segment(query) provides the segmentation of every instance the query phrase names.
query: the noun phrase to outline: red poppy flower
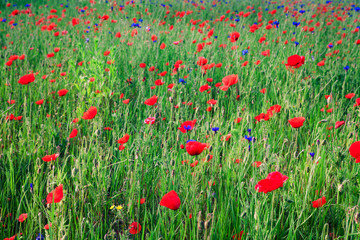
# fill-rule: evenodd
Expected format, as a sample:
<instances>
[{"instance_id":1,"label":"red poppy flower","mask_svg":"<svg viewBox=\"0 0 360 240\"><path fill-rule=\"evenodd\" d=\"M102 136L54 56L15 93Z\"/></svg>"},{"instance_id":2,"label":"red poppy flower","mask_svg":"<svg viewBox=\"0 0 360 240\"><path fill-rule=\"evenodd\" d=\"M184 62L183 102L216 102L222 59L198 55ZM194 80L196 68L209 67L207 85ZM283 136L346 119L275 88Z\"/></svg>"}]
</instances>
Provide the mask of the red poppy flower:
<instances>
[{"instance_id":1,"label":"red poppy flower","mask_svg":"<svg viewBox=\"0 0 360 240\"><path fill-rule=\"evenodd\" d=\"M159 73L158 76L162 76L162 77L166 75L167 73L167 71L166 71Z\"/></svg>"},{"instance_id":2,"label":"red poppy flower","mask_svg":"<svg viewBox=\"0 0 360 240\"><path fill-rule=\"evenodd\" d=\"M78 132L78 130L77 129L73 129L69 136L69 138L73 138L77 136Z\"/></svg>"},{"instance_id":3,"label":"red poppy flower","mask_svg":"<svg viewBox=\"0 0 360 240\"><path fill-rule=\"evenodd\" d=\"M343 125L344 123L345 125L345 121L337 121L335 124L335 129L336 129Z\"/></svg>"},{"instance_id":4,"label":"red poppy flower","mask_svg":"<svg viewBox=\"0 0 360 240\"><path fill-rule=\"evenodd\" d=\"M257 168L261 166L262 162L260 161L256 161L252 163L252 166Z\"/></svg>"},{"instance_id":5,"label":"red poppy flower","mask_svg":"<svg viewBox=\"0 0 360 240\"><path fill-rule=\"evenodd\" d=\"M238 117L240 118L237 118L233 121L236 123L240 123L242 119L243 118Z\"/></svg>"},{"instance_id":6,"label":"red poppy flower","mask_svg":"<svg viewBox=\"0 0 360 240\"><path fill-rule=\"evenodd\" d=\"M236 32L232 32L230 35L230 40L231 42L235 42L238 41L239 37L240 37L240 33Z\"/></svg>"},{"instance_id":7,"label":"red poppy flower","mask_svg":"<svg viewBox=\"0 0 360 240\"><path fill-rule=\"evenodd\" d=\"M35 78L34 74L27 74L29 75L25 75L21 77L18 81L18 83L23 84L21 85L26 85L32 82L34 82Z\"/></svg>"},{"instance_id":8,"label":"red poppy flower","mask_svg":"<svg viewBox=\"0 0 360 240\"><path fill-rule=\"evenodd\" d=\"M145 100L144 104L150 106L151 106L157 103L158 98L159 97L155 95L150 98L146 100Z\"/></svg>"},{"instance_id":9,"label":"red poppy flower","mask_svg":"<svg viewBox=\"0 0 360 240\"><path fill-rule=\"evenodd\" d=\"M42 99L37 101L36 100L35 104L40 105L42 105L44 101L44 99Z\"/></svg>"},{"instance_id":10,"label":"red poppy flower","mask_svg":"<svg viewBox=\"0 0 360 240\"><path fill-rule=\"evenodd\" d=\"M275 190L281 187L283 187L283 183L289 178L279 172L271 172L273 173L269 173L266 179L260 180L255 187L255 188L258 192L262 192L267 193Z\"/></svg>"},{"instance_id":11,"label":"red poppy flower","mask_svg":"<svg viewBox=\"0 0 360 240\"><path fill-rule=\"evenodd\" d=\"M191 141L187 143L185 148L189 155L193 156L198 155L200 155L207 146L207 144L198 142L196 141Z\"/></svg>"},{"instance_id":12,"label":"red poppy flower","mask_svg":"<svg viewBox=\"0 0 360 240\"><path fill-rule=\"evenodd\" d=\"M199 88L199 91L202 92L209 90L211 87L207 84L204 85Z\"/></svg>"},{"instance_id":13,"label":"red poppy flower","mask_svg":"<svg viewBox=\"0 0 360 240\"><path fill-rule=\"evenodd\" d=\"M270 56L270 50L265 50L267 51L263 51L261 54L264 56Z\"/></svg>"},{"instance_id":14,"label":"red poppy flower","mask_svg":"<svg viewBox=\"0 0 360 240\"><path fill-rule=\"evenodd\" d=\"M269 111L277 113L280 112L281 108L281 105L275 105L271 106L268 110Z\"/></svg>"},{"instance_id":15,"label":"red poppy flower","mask_svg":"<svg viewBox=\"0 0 360 240\"><path fill-rule=\"evenodd\" d=\"M123 144L127 142L128 142L130 135L129 134L125 134L123 137L116 141L120 144Z\"/></svg>"},{"instance_id":16,"label":"red poppy flower","mask_svg":"<svg viewBox=\"0 0 360 240\"><path fill-rule=\"evenodd\" d=\"M323 60L319 62L318 61L317 66L324 66L325 65L325 61Z\"/></svg>"},{"instance_id":17,"label":"red poppy flower","mask_svg":"<svg viewBox=\"0 0 360 240\"><path fill-rule=\"evenodd\" d=\"M305 120L305 118L303 117L295 117L297 118L293 118L289 120L288 121L293 128L298 128L302 126L303 126L303 124Z\"/></svg>"},{"instance_id":18,"label":"red poppy flower","mask_svg":"<svg viewBox=\"0 0 360 240\"><path fill-rule=\"evenodd\" d=\"M326 203L326 199L324 195L323 197L316 200L312 202L312 206L315 208L317 208L321 207Z\"/></svg>"},{"instance_id":19,"label":"red poppy flower","mask_svg":"<svg viewBox=\"0 0 360 240\"><path fill-rule=\"evenodd\" d=\"M61 98L61 96L65 96L68 92L68 90L66 89L62 89L58 91L58 94Z\"/></svg>"},{"instance_id":20,"label":"red poppy flower","mask_svg":"<svg viewBox=\"0 0 360 240\"><path fill-rule=\"evenodd\" d=\"M266 88L262 89L261 88L260 93L261 93L265 94L266 92Z\"/></svg>"},{"instance_id":21,"label":"red poppy flower","mask_svg":"<svg viewBox=\"0 0 360 240\"><path fill-rule=\"evenodd\" d=\"M62 184L60 185L53 190L53 191L48 194L46 198L47 204L55 203L59 203L62 200L63 196L63 186Z\"/></svg>"},{"instance_id":22,"label":"red poppy flower","mask_svg":"<svg viewBox=\"0 0 360 240\"><path fill-rule=\"evenodd\" d=\"M201 66L205 66L203 65L207 64L208 60L207 59L203 57L199 57L197 63L197 65Z\"/></svg>"},{"instance_id":23,"label":"red poppy flower","mask_svg":"<svg viewBox=\"0 0 360 240\"><path fill-rule=\"evenodd\" d=\"M84 112L83 117L82 115L82 119L89 120L94 118L97 114L97 108L92 106L87 110L89 111Z\"/></svg>"},{"instance_id":24,"label":"red poppy flower","mask_svg":"<svg viewBox=\"0 0 360 240\"><path fill-rule=\"evenodd\" d=\"M129 229L130 234L137 234L141 232L141 226L138 222L134 222L130 224Z\"/></svg>"},{"instance_id":25,"label":"red poppy flower","mask_svg":"<svg viewBox=\"0 0 360 240\"><path fill-rule=\"evenodd\" d=\"M303 65L305 61L305 57L303 56L295 55L291 55L293 56L288 57L287 64L285 64L285 66L289 66L294 68L298 68Z\"/></svg>"},{"instance_id":26,"label":"red poppy flower","mask_svg":"<svg viewBox=\"0 0 360 240\"><path fill-rule=\"evenodd\" d=\"M156 118L154 117L148 117L148 118L144 120L145 125L146 124L150 124L151 125L155 123Z\"/></svg>"},{"instance_id":27,"label":"red poppy flower","mask_svg":"<svg viewBox=\"0 0 360 240\"><path fill-rule=\"evenodd\" d=\"M155 85L160 86L166 83L161 79L157 79L155 82Z\"/></svg>"},{"instance_id":28,"label":"red poppy flower","mask_svg":"<svg viewBox=\"0 0 360 240\"><path fill-rule=\"evenodd\" d=\"M47 155L42 158L42 160L46 162L50 162L56 160L59 156L59 154L53 154L51 155Z\"/></svg>"},{"instance_id":29,"label":"red poppy flower","mask_svg":"<svg viewBox=\"0 0 360 240\"><path fill-rule=\"evenodd\" d=\"M345 98L350 99L354 97L355 95L355 93L350 93L346 95L345 94Z\"/></svg>"},{"instance_id":30,"label":"red poppy flower","mask_svg":"<svg viewBox=\"0 0 360 240\"><path fill-rule=\"evenodd\" d=\"M360 141L356 141L358 142L355 142L351 145L349 149L350 155L356 159L356 163L360 163Z\"/></svg>"},{"instance_id":31,"label":"red poppy flower","mask_svg":"<svg viewBox=\"0 0 360 240\"><path fill-rule=\"evenodd\" d=\"M355 106L360 106L360 98L357 98L356 101L356 103L352 106L357 107Z\"/></svg>"},{"instance_id":32,"label":"red poppy flower","mask_svg":"<svg viewBox=\"0 0 360 240\"><path fill-rule=\"evenodd\" d=\"M222 83L223 85L218 88L222 89L220 90L227 91L229 87L237 83L238 81L238 75L232 74L234 75L229 75L225 77L222 79Z\"/></svg>"},{"instance_id":33,"label":"red poppy flower","mask_svg":"<svg viewBox=\"0 0 360 240\"><path fill-rule=\"evenodd\" d=\"M147 198L142 198L141 197L140 202L141 205L145 203L146 199Z\"/></svg>"},{"instance_id":34,"label":"red poppy flower","mask_svg":"<svg viewBox=\"0 0 360 240\"><path fill-rule=\"evenodd\" d=\"M183 122L179 128L178 128L182 133L186 133L186 132L191 130L193 129L195 124L197 120L196 119L192 121L187 121Z\"/></svg>"},{"instance_id":35,"label":"red poppy flower","mask_svg":"<svg viewBox=\"0 0 360 240\"><path fill-rule=\"evenodd\" d=\"M52 226L51 222L50 224L46 224L44 227L45 230L49 230L51 228L49 227L53 227Z\"/></svg>"},{"instance_id":36,"label":"red poppy flower","mask_svg":"<svg viewBox=\"0 0 360 240\"><path fill-rule=\"evenodd\" d=\"M27 219L28 215L29 214L23 213L25 214L21 214L18 219L18 221L22 223L23 222Z\"/></svg>"},{"instance_id":37,"label":"red poppy flower","mask_svg":"<svg viewBox=\"0 0 360 240\"><path fill-rule=\"evenodd\" d=\"M163 42L160 46L160 49L164 49L166 46Z\"/></svg>"},{"instance_id":38,"label":"red poppy flower","mask_svg":"<svg viewBox=\"0 0 360 240\"><path fill-rule=\"evenodd\" d=\"M141 68L145 68L146 66L146 64L144 63L140 63L139 66Z\"/></svg>"},{"instance_id":39,"label":"red poppy flower","mask_svg":"<svg viewBox=\"0 0 360 240\"><path fill-rule=\"evenodd\" d=\"M109 52L108 50L104 52L104 56L108 56L110 54L110 50Z\"/></svg>"},{"instance_id":40,"label":"red poppy flower","mask_svg":"<svg viewBox=\"0 0 360 240\"><path fill-rule=\"evenodd\" d=\"M160 205L170 209L172 210L176 210L180 208L181 203L180 199L176 192L173 190L163 196L160 202Z\"/></svg>"},{"instance_id":41,"label":"red poppy flower","mask_svg":"<svg viewBox=\"0 0 360 240\"><path fill-rule=\"evenodd\" d=\"M244 231L242 231L238 234L236 234L232 236L232 239L237 240L241 240L242 236L244 233Z\"/></svg>"}]
</instances>

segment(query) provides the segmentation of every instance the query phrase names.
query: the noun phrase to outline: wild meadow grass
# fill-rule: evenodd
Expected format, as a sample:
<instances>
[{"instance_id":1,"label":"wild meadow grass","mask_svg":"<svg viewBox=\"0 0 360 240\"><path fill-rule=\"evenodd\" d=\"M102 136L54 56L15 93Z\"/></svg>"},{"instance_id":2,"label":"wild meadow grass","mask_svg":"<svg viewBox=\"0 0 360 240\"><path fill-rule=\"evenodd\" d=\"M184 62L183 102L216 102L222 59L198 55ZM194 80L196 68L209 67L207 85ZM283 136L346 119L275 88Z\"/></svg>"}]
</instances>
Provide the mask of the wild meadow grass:
<instances>
[{"instance_id":1,"label":"wild meadow grass","mask_svg":"<svg viewBox=\"0 0 360 240\"><path fill-rule=\"evenodd\" d=\"M287 1L281 2L255 1L80 1L31 0L0 2L1 83L0 92L0 237L8 239L16 235L16 239L359 239L359 223L359 165L348 149L358 138L360 112L357 99L359 92L360 19L358 3L347 1ZM281 188L265 193L254 187L271 172L279 172L288 177ZM176 211L159 204L164 195L173 189L182 203ZM208 144L201 154L192 156L187 151L188 139ZM63 184L63 197L60 202L47 204L47 195ZM238 75L238 81L226 91L220 90L225 76ZM289 56L303 56L306 61L298 68L286 66ZM254 119L274 105L281 105L281 111L272 113L269 119ZM300 128L293 128L288 120L303 116L306 120ZM197 119L195 125L183 133L179 129L183 122ZM36 79L26 85L18 82L22 76L33 73ZM92 105L98 110L96 116L88 120L82 118ZM220 64L205 70L198 62L200 57L206 58L208 64ZM159 98L152 107L143 103L154 95ZM130 234L133 221L141 226L137 234ZM312 202L326 197L326 202L315 208ZM57 159L45 162L43 157L57 153ZM229 37L235 31L241 36L233 43ZM118 142L127 133L130 140L120 146ZM200 93L199 88L207 83L211 87ZM73 129L79 130L76 137L68 138ZM346 121L340 128L334 128L337 121ZM150 117L156 118L153 124L143 122ZM61 89L69 90L64 96L58 96ZM19 221L20 214L28 215L24 221ZM344 97L349 93L356 94L351 99ZM212 99L218 101L212 105L206 103ZM160 78L164 85L154 84ZM43 226L52 223L47 231ZM43 98L43 105L35 104ZM24 55L22 60L15 58ZM166 71L164 76L157 75Z\"/></svg>"}]
</instances>

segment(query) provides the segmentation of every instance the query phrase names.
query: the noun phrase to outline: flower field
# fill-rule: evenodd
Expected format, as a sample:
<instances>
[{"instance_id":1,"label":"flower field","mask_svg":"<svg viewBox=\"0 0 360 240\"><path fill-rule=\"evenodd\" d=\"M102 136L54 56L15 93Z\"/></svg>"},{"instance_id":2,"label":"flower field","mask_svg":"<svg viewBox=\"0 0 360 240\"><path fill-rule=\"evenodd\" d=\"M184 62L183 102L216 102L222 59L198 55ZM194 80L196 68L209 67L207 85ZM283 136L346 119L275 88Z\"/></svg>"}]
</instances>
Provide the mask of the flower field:
<instances>
[{"instance_id":1,"label":"flower field","mask_svg":"<svg viewBox=\"0 0 360 240\"><path fill-rule=\"evenodd\" d=\"M247 0L135 0L131 1L89 0L83 1L67 0L4 0L0 5L0 229L0 239L12 240L19 239L95 239L207 239L360 239L360 140L358 135L360 124L360 5L358 1L294 0L281 1Z\"/></svg>"}]
</instances>

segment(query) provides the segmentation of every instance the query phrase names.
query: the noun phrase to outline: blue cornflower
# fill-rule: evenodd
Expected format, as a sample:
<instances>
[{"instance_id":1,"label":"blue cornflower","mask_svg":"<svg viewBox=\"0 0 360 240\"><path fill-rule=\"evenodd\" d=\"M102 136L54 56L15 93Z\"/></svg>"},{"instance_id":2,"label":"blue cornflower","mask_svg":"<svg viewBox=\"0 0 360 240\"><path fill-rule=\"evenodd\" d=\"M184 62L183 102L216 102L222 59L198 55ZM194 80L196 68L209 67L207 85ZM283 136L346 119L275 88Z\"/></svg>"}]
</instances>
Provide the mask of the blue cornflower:
<instances>
[{"instance_id":1,"label":"blue cornflower","mask_svg":"<svg viewBox=\"0 0 360 240\"><path fill-rule=\"evenodd\" d=\"M295 42L297 41L294 42L296 46L299 45L299 42Z\"/></svg>"},{"instance_id":2,"label":"blue cornflower","mask_svg":"<svg viewBox=\"0 0 360 240\"><path fill-rule=\"evenodd\" d=\"M184 125L184 129L187 131L191 130L193 128L189 125L185 126Z\"/></svg>"},{"instance_id":3,"label":"blue cornflower","mask_svg":"<svg viewBox=\"0 0 360 240\"><path fill-rule=\"evenodd\" d=\"M300 22L295 22L294 20L293 25L297 27L300 25Z\"/></svg>"},{"instance_id":4,"label":"blue cornflower","mask_svg":"<svg viewBox=\"0 0 360 240\"><path fill-rule=\"evenodd\" d=\"M333 46L334 45L330 43L328 46L328 48L332 48Z\"/></svg>"},{"instance_id":5,"label":"blue cornflower","mask_svg":"<svg viewBox=\"0 0 360 240\"><path fill-rule=\"evenodd\" d=\"M278 21L274 21L273 23L276 27L277 29L279 25L279 22Z\"/></svg>"},{"instance_id":6,"label":"blue cornflower","mask_svg":"<svg viewBox=\"0 0 360 240\"><path fill-rule=\"evenodd\" d=\"M348 71L346 70L349 70L350 67L349 66L345 66L344 69L344 70Z\"/></svg>"},{"instance_id":7,"label":"blue cornflower","mask_svg":"<svg viewBox=\"0 0 360 240\"><path fill-rule=\"evenodd\" d=\"M37 237L36 236L36 240L43 240L46 238L44 236L39 233Z\"/></svg>"},{"instance_id":8,"label":"blue cornflower","mask_svg":"<svg viewBox=\"0 0 360 240\"><path fill-rule=\"evenodd\" d=\"M248 53L248 50L246 49L242 51L242 55L246 56L245 55Z\"/></svg>"},{"instance_id":9,"label":"blue cornflower","mask_svg":"<svg viewBox=\"0 0 360 240\"><path fill-rule=\"evenodd\" d=\"M314 152L310 152L309 155L310 153L311 158L313 158L315 154Z\"/></svg>"},{"instance_id":10,"label":"blue cornflower","mask_svg":"<svg viewBox=\"0 0 360 240\"><path fill-rule=\"evenodd\" d=\"M219 127L215 127L211 129L213 130L211 131L214 131L216 134L218 130L219 132Z\"/></svg>"},{"instance_id":11,"label":"blue cornflower","mask_svg":"<svg viewBox=\"0 0 360 240\"><path fill-rule=\"evenodd\" d=\"M191 140L187 140L186 143L191 142L196 142L196 140L189 139Z\"/></svg>"},{"instance_id":12,"label":"blue cornflower","mask_svg":"<svg viewBox=\"0 0 360 240\"><path fill-rule=\"evenodd\" d=\"M137 23L133 23L132 22L131 27L137 27L141 28L141 26Z\"/></svg>"},{"instance_id":13,"label":"blue cornflower","mask_svg":"<svg viewBox=\"0 0 360 240\"><path fill-rule=\"evenodd\" d=\"M253 141L253 137L251 136L249 136L245 135L245 139L249 141L247 142L249 142Z\"/></svg>"},{"instance_id":14,"label":"blue cornflower","mask_svg":"<svg viewBox=\"0 0 360 240\"><path fill-rule=\"evenodd\" d=\"M180 78L179 81L179 83L185 84L186 82L184 79Z\"/></svg>"}]
</instances>

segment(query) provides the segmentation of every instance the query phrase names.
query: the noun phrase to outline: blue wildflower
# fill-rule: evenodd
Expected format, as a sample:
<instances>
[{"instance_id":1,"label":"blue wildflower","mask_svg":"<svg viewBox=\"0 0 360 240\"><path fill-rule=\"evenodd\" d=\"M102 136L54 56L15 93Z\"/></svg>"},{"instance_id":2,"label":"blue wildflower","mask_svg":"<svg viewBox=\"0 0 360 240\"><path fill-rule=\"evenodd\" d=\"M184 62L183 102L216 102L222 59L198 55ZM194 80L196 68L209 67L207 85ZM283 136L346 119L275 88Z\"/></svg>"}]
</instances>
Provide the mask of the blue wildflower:
<instances>
[{"instance_id":1,"label":"blue wildflower","mask_svg":"<svg viewBox=\"0 0 360 240\"><path fill-rule=\"evenodd\" d=\"M184 125L184 129L187 131L191 130L193 128L189 125L185 126Z\"/></svg>"},{"instance_id":2,"label":"blue wildflower","mask_svg":"<svg viewBox=\"0 0 360 240\"><path fill-rule=\"evenodd\" d=\"M215 127L211 129L213 130L211 131L214 131L216 134L218 130L219 132L219 127Z\"/></svg>"},{"instance_id":3,"label":"blue wildflower","mask_svg":"<svg viewBox=\"0 0 360 240\"><path fill-rule=\"evenodd\" d=\"M249 144L252 140L253 142L253 137L251 136L249 136L245 135L245 139L248 140Z\"/></svg>"},{"instance_id":4,"label":"blue wildflower","mask_svg":"<svg viewBox=\"0 0 360 240\"><path fill-rule=\"evenodd\" d=\"M46 238L44 236L39 233L37 237L36 236L36 240L43 240Z\"/></svg>"},{"instance_id":5,"label":"blue wildflower","mask_svg":"<svg viewBox=\"0 0 360 240\"><path fill-rule=\"evenodd\" d=\"M186 82L184 79L180 78L179 81L179 83L185 84Z\"/></svg>"},{"instance_id":6,"label":"blue wildflower","mask_svg":"<svg viewBox=\"0 0 360 240\"><path fill-rule=\"evenodd\" d=\"M294 20L293 25L297 27L300 25L300 22L295 22Z\"/></svg>"}]
</instances>

